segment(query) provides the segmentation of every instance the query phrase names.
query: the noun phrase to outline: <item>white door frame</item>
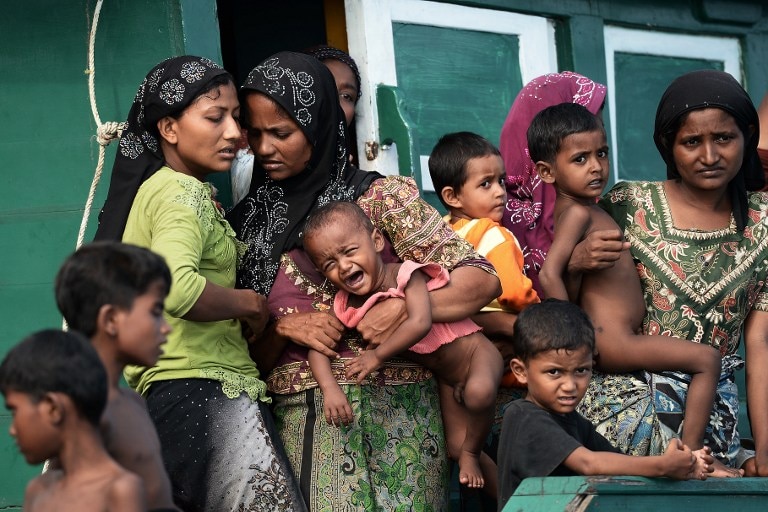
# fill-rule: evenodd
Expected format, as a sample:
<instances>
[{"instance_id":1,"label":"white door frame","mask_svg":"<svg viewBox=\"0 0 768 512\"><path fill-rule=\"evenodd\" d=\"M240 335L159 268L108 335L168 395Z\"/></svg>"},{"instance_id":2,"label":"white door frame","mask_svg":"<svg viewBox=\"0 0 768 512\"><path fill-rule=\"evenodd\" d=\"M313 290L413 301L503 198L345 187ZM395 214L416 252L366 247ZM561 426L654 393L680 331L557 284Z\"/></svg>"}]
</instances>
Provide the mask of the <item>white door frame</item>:
<instances>
[{"instance_id":1,"label":"white door frame","mask_svg":"<svg viewBox=\"0 0 768 512\"><path fill-rule=\"evenodd\" d=\"M616 96L614 54L620 52L637 54L711 60L721 61L724 65L724 70L743 83L741 63L741 50L738 38L693 35L627 28L612 26L605 26L604 31L606 68L607 74L608 100L611 118L611 154L618 155L620 150L617 135ZM614 180L619 181L618 158L612 158Z\"/></svg>"},{"instance_id":2,"label":"white door frame","mask_svg":"<svg viewBox=\"0 0 768 512\"><path fill-rule=\"evenodd\" d=\"M376 91L379 84L397 86L392 24L398 22L518 35L520 43L520 66L523 84L540 75L557 71L554 24L546 18L495 10L419 0L345 0L345 9L349 50L358 65L361 75L363 96L356 109L356 128L361 167L370 170L376 170L385 174L397 174L397 155L383 150L374 161L367 161L364 156L365 141L378 141L379 136Z\"/></svg>"}]
</instances>

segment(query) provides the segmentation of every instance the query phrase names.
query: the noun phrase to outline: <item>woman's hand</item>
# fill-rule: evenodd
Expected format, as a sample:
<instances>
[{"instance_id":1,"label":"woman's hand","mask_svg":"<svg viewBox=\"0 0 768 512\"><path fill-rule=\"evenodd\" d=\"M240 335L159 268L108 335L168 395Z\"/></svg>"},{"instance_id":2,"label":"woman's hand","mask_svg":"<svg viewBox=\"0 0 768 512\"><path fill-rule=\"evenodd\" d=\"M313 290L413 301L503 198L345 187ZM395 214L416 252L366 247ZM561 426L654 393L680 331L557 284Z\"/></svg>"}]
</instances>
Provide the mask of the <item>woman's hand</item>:
<instances>
[{"instance_id":1,"label":"woman's hand","mask_svg":"<svg viewBox=\"0 0 768 512\"><path fill-rule=\"evenodd\" d=\"M406 307L404 299L396 298L389 298L374 305L364 316L357 326L357 330L363 338L368 344L370 348L375 348L391 336L407 317Z\"/></svg>"},{"instance_id":2,"label":"woman's hand","mask_svg":"<svg viewBox=\"0 0 768 512\"><path fill-rule=\"evenodd\" d=\"M312 312L310 313L292 313L280 318L275 324L275 331L278 336L289 339L297 344L317 351L330 358L337 358L338 354L333 350L341 339L345 326L334 316L325 312Z\"/></svg>"},{"instance_id":3,"label":"woman's hand","mask_svg":"<svg viewBox=\"0 0 768 512\"><path fill-rule=\"evenodd\" d=\"M253 339L258 338L262 335L269 319L269 312L266 298L259 294L253 292L253 296L250 300L257 305L253 306L256 311L239 319L245 322L249 329L249 337L247 338L249 341ZM252 292L252 290L247 291Z\"/></svg>"},{"instance_id":4,"label":"woman's hand","mask_svg":"<svg viewBox=\"0 0 768 512\"><path fill-rule=\"evenodd\" d=\"M568 264L568 274L578 274L600 270L613 266L620 257L622 252L630 248L630 243L625 241L621 230L597 230L588 234L586 238L575 246Z\"/></svg>"}]
</instances>

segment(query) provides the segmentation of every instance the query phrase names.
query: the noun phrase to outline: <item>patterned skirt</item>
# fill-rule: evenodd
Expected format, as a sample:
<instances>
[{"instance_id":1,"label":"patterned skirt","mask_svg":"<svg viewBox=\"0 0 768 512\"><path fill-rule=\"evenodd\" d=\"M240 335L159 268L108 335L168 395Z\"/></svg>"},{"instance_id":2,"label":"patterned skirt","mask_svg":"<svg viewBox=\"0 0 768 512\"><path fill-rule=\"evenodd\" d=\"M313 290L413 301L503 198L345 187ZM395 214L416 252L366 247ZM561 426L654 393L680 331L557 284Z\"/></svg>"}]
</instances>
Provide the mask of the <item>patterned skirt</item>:
<instances>
[{"instance_id":1,"label":"patterned skirt","mask_svg":"<svg viewBox=\"0 0 768 512\"><path fill-rule=\"evenodd\" d=\"M437 387L433 378L419 383L379 386L341 384L354 413L354 422L348 426L335 427L326 423L323 411L323 395L317 387L296 393L275 396L274 403L276 422L306 503L313 512L376 511L395 511L403 510L440 512L447 509L448 467Z\"/></svg>"},{"instance_id":2,"label":"patterned skirt","mask_svg":"<svg viewBox=\"0 0 768 512\"><path fill-rule=\"evenodd\" d=\"M592 423L596 426L597 431L621 451L628 454L641 456L648 455L659 455L663 453L670 439L669 430L663 429L655 412L654 404L649 386L641 374L605 374L594 370L588 389L577 410Z\"/></svg>"},{"instance_id":3,"label":"patterned skirt","mask_svg":"<svg viewBox=\"0 0 768 512\"><path fill-rule=\"evenodd\" d=\"M690 375L677 372L618 374L606 374L594 372L587 392L579 407L578 411L594 424L599 432L624 453L635 455L657 455L663 452L671 438L681 437L682 433L686 399ZM738 356L725 356L722 363L722 371L716 392L714 407L705 434L704 442L711 448L714 456L728 466L738 467L754 453L742 448L738 432L739 400L733 372L744 364Z\"/></svg>"},{"instance_id":4,"label":"patterned skirt","mask_svg":"<svg viewBox=\"0 0 768 512\"><path fill-rule=\"evenodd\" d=\"M244 393L235 399L225 396L220 382L206 379L180 379L154 382L150 387L147 399L147 406L161 442L164 461L172 484L174 501L184 511L307 511L278 435L269 408L261 402L254 402Z\"/></svg>"}]
</instances>

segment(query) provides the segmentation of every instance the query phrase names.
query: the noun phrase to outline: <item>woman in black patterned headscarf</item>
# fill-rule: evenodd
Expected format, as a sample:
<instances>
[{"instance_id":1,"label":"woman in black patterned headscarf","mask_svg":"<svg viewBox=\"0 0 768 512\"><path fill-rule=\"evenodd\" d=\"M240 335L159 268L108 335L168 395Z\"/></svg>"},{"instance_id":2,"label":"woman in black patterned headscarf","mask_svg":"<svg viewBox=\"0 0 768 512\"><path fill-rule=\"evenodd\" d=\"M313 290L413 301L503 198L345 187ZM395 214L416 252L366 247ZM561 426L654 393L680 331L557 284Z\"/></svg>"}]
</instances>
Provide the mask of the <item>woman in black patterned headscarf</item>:
<instances>
[{"instance_id":1,"label":"woman in black patterned headscarf","mask_svg":"<svg viewBox=\"0 0 768 512\"><path fill-rule=\"evenodd\" d=\"M114 165L110 190L99 225L99 238L121 238L125 242L149 248L164 257L172 274L172 286L165 302L165 316L172 329L155 366L128 366L125 371L126 382L144 396L162 445L163 458L173 486L174 502L184 510L263 510L302 511L306 509L274 427L267 403L266 387L248 352L239 320L247 321L255 332L261 332L267 317L265 298L251 289L234 289L237 260L243 249L214 198L211 185L203 181L209 173L229 171L240 134L238 97L231 76L214 62L198 56L173 57L157 65L143 81L134 100Z\"/></svg>"},{"instance_id":2,"label":"woman in black patterned headscarf","mask_svg":"<svg viewBox=\"0 0 768 512\"><path fill-rule=\"evenodd\" d=\"M345 128L338 102L326 98L336 98L335 82L326 78L331 75L320 62L308 55L285 52L263 62L250 73L241 89L244 127L248 128L248 97L253 91L266 96L296 122L297 129L311 148L311 157L302 172L286 177L266 170L258 157L255 159L250 192L228 216L239 235L250 247L241 266L238 278L240 286L251 288L266 295L270 289L277 270L281 253L300 246L300 234L304 222L312 210L334 200L353 200L360 196L380 174L362 171L349 163L344 135ZM313 73L293 69L309 68ZM317 75L327 79L318 80Z\"/></svg>"},{"instance_id":3,"label":"woman in black patterned headscarf","mask_svg":"<svg viewBox=\"0 0 768 512\"><path fill-rule=\"evenodd\" d=\"M395 358L362 385L345 377L344 364L365 347L365 339L378 344L401 322L404 313L398 301L384 301L368 313L357 331L347 331L330 312L336 290L326 282L303 251L301 235L305 222L315 209L333 200L355 201L387 239L384 255L388 262L400 259L440 263L452 273L448 288L430 294L435 321L455 321L476 312L500 292L492 267L442 221L440 214L420 198L414 180L400 176L385 177L358 169L349 163L346 142L346 125L332 74L319 60L305 54L281 52L265 60L251 72L241 89L242 118L255 159L250 193L227 215L248 251L239 270L238 284L267 294L272 320L262 341L252 343L252 352L263 368L275 366L266 381L275 398L274 410L280 433L310 510L370 510L423 509L442 510L446 508L447 459L437 391L431 375L415 363ZM331 368L351 407L354 420L340 428L339 417L327 422L323 410L324 398L308 365L308 347L334 357Z\"/></svg>"},{"instance_id":4,"label":"woman in black patterned headscarf","mask_svg":"<svg viewBox=\"0 0 768 512\"><path fill-rule=\"evenodd\" d=\"M107 199L100 213L95 240L120 240L133 200L140 185L163 165L164 159L160 146L157 122L164 117L178 117L191 102L201 95L224 84L233 82L231 75L217 64L207 58L193 57L174 57L161 62L152 69L141 83L129 113L127 122L121 136L112 172Z\"/></svg>"}]
</instances>

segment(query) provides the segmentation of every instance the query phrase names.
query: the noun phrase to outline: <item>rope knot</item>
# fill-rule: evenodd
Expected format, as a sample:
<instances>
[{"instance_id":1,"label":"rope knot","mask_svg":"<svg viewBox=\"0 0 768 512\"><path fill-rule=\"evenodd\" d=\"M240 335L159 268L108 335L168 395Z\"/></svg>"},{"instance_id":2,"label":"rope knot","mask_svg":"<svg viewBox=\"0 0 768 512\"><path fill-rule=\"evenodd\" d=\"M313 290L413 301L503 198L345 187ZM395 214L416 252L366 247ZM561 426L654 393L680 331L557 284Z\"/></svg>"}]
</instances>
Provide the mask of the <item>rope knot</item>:
<instances>
[{"instance_id":1,"label":"rope knot","mask_svg":"<svg viewBox=\"0 0 768 512\"><path fill-rule=\"evenodd\" d=\"M96 132L97 142L102 146L106 147L111 141L120 137L125 127L125 122L105 122L98 127Z\"/></svg>"}]
</instances>

